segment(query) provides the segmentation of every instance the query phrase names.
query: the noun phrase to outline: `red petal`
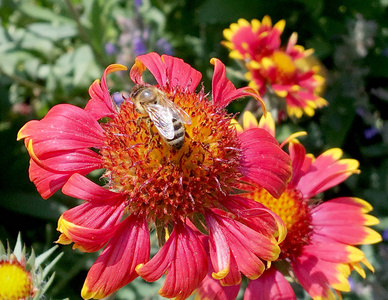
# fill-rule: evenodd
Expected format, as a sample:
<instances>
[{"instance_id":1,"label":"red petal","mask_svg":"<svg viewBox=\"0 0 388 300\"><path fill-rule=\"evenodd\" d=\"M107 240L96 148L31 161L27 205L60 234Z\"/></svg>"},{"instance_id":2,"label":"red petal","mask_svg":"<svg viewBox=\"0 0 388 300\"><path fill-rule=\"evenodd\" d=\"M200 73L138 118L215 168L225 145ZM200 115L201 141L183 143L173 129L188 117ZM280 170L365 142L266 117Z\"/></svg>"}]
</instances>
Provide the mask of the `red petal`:
<instances>
[{"instance_id":1,"label":"red petal","mask_svg":"<svg viewBox=\"0 0 388 300\"><path fill-rule=\"evenodd\" d=\"M321 260L314 256L307 254L303 254L291 263L292 264L293 270L300 283L310 296L314 298L335 299L333 292L329 287L329 285L337 285L341 284L343 288L348 284L346 277L350 274L350 270L348 266L335 263L332 263Z\"/></svg>"},{"instance_id":2,"label":"red petal","mask_svg":"<svg viewBox=\"0 0 388 300\"><path fill-rule=\"evenodd\" d=\"M250 281L244 295L244 300L266 300L279 299L296 300L295 294L291 286L283 275L275 268L271 268L266 270L261 277L255 280Z\"/></svg>"},{"instance_id":3,"label":"red petal","mask_svg":"<svg viewBox=\"0 0 388 300\"><path fill-rule=\"evenodd\" d=\"M206 219L209 229L210 252L217 250L220 253L210 255L212 259L213 266L218 266L218 262L214 260L215 256L218 260L227 251L226 247L229 247L230 251L235 259L240 271L249 278L254 279L260 276L264 269L264 265L260 258L267 260L276 260L280 252L278 245L274 239L270 239L257 232L241 223L224 216L217 214L207 214ZM221 246L217 245L217 242L226 240L226 244ZM213 242L216 247L211 247ZM216 236L212 235L216 232ZM222 238L217 238L217 236ZM234 283L238 284L239 282Z\"/></svg>"},{"instance_id":4,"label":"red petal","mask_svg":"<svg viewBox=\"0 0 388 300\"><path fill-rule=\"evenodd\" d=\"M327 243L313 243L303 246L303 252L308 253L317 257L322 260L330 262L339 263L348 263L361 261L365 256L362 251L354 247L340 243L332 242Z\"/></svg>"},{"instance_id":5,"label":"red petal","mask_svg":"<svg viewBox=\"0 0 388 300\"><path fill-rule=\"evenodd\" d=\"M226 77L226 69L224 64L218 59L212 57L211 62L214 66L214 71L212 81L212 100L213 104L219 107L226 107L229 103L235 99L247 96L251 96L260 101L264 109L265 109L264 103L257 91L252 88L247 87L236 89L232 82Z\"/></svg>"},{"instance_id":6,"label":"red petal","mask_svg":"<svg viewBox=\"0 0 388 300\"><path fill-rule=\"evenodd\" d=\"M295 186L297 185L301 177L305 175L306 170L311 166L312 160L311 158L306 157L306 151L303 145L297 142L294 142L290 141L289 146L289 153L291 158L292 164L292 176L291 183Z\"/></svg>"},{"instance_id":7,"label":"red petal","mask_svg":"<svg viewBox=\"0 0 388 300\"><path fill-rule=\"evenodd\" d=\"M110 203L122 198L123 197L121 194L115 193L104 188L96 184L83 176L79 174L73 174L70 178L64 187L63 186L62 192L67 195L72 197L77 198L88 201L101 202L105 202Z\"/></svg>"},{"instance_id":8,"label":"red petal","mask_svg":"<svg viewBox=\"0 0 388 300\"><path fill-rule=\"evenodd\" d=\"M137 268L137 273L147 281L154 281L158 279L167 271L165 283L158 293L165 298L186 299L195 290L206 275L207 271L207 260L205 251L201 242L192 229L187 226L177 224L168 240L154 257L147 263Z\"/></svg>"},{"instance_id":9,"label":"red petal","mask_svg":"<svg viewBox=\"0 0 388 300\"><path fill-rule=\"evenodd\" d=\"M40 166L54 173L61 173L72 174L77 173L86 174L94 170L101 168L101 159L100 155L93 151L89 149L81 149L77 150L72 150L51 152L40 156L41 157L35 157L32 154L32 159L36 158L35 161Z\"/></svg>"},{"instance_id":10,"label":"red petal","mask_svg":"<svg viewBox=\"0 0 388 300\"><path fill-rule=\"evenodd\" d=\"M230 269L231 256L231 252L228 243L224 234L221 228L216 221L216 219L210 215L207 215L206 222L209 229L209 252L213 268L215 271L214 277L218 279L224 278L228 273ZM241 275L236 279L241 281Z\"/></svg>"},{"instance_id":11,"label":"red petal","mask_svg":"<svg viewBox=\"0 0 388 300\"><path fill-rule=\"evenodd\" d=\"M88 202L75 207L71 210L67 211L62 215L58 221L58 226L57 230L62 233L59 238L56 242L62 244L69 244L74 242L73 249L78 249L84 252L93 252L97 251L103 247L116 233L118 226L112 226L105 228L98 228L98 229L79 226L66 219L72 219L74 215L84 212L88 212L88 208L92 208L92 212L96 212L100 213L104 210L100 209L96 209ZM90 216L90 213L86 215ZM97 224L91 224L94 225L99 225Z\"/></svg>"},{"instance_id":12,"label":"red petal","mask_svg":"<svg viewBox=\"0 0 388 300\"><path fill-rule=\"evenodd\" d=\"M315 195L328 189L344 181L352 174L356 173L358 169L358 161L351 159L339 159L342 155L342 150L334 148L327 151L320 155L311 165L304 176L300 179L297 187L307 199Z\"/></svg>"},{"instance_id":13,"label":"red petal","mask_svg":"<svg viewBox=\"0 0 388 300\"><path fill-rule=\"evenodd\" d=\"M51 152L89 148L90 147L101 147L104 143L104 135L103 130L97 121L87 112L75 106L67 104L60 104L53 107L41 121L30 121L21 128L18 134L18 139L24 138L28 141L32 141L33 151L38 158L41 156Z\"/></svg>"},{"instance_id":14,"label":"red petal","mask_svg":"<svg viewBox=\"0 0 388 300\"><path fill-rule=\"evenodd\" d=\"M34 183L39 193L44 200L50 197L65 184L68 179L72 174L68 173L54 173L44 169L39 166L30 158L29 176L30 180Z\"/></svg>"},{"instance_id":15,"label":"red petal","mask_svg":"<svg viewBox=\"0 0 388 300\"><path fill-rule=\"evenodd\" d=\"M194 91L198 85L202 77L201 73L193 68L188 64L181 59L174 57L166 55L162 55L162 59L165 64L167 80L169 81L169 85L173 87L178 86L185 88L190 92Z\"/></svg>"},{"instance_id":16,"label":"red petal","mask_svg":"<svg viewBox=\"0 0 388 300\"><path fill-rule=\"evenodd\" d=\"M84 109L89 112L97 120L98 120L104 117L108 117L112 118L117 112L113 104L106 82L106 76L113 72L127 70L125 66L118 64L113 64L108 66L105 70L101 79L101 84L99 80L95 80L89 89L89 94L91 98Z\"/></svg>"},{"instance_id":17,"label":"red petal","mask_svg":"<svg viewBox=\"0 0 388 300\"><path fill-rule=\"evenodd\" d=\"M50 197L65 184L71 175L76 171L81 174L85 175L89 173L95 169L95 167L78 169L73 171L65 172L53 172L49 170L43 168L37 164L31 159L30 162L29 172L29 176L30 180L34 183L38 191L42 198L46 199Z\"/></svg>"},{"instance_id":18,"label":"red petal","mask_svg":"<svg viewBox=\"0 0 388 300\"><path fill-rule=\"evenodd\" d=\"M125 205L125 197L108 191L105 193L99 190L105 190L77 173L76 176L73 175L65 186L63 190L72 192L76 195L79 194L88 195L87 189L91 187L93 188L89 194L90 200L63 213L58 223L58 229L62 234L58 242L67 244L71 242L75 243L73 248L77 248L83 251L89 252L93 252L98 250L105 245L115 232L120 221L124 213ZM79 178L78 185L85 183L85 192L77 193L77 188L70 187L74 185L75 177ZM103 193L107 196L103 198ZM94 194L97 197L93 198Z\"/></svg>"},{"instance_id":19,"label":"red petal","mask_svg":"<svg viewBox=\"0 0 388 300\"><path fill-rule=\"evenodd\" d=\"M68 195L76 198L80 198L89 201L65 212L61 217L58 223L58 229L62 234L58 242L67 244L74 242L74 247L87 252L93 252L98 250L105 245L112 236L116 230L116 226L120 221L124 213L126 198L120 194L111 192L99 186L83 176L79 174L73 174L63 188L63 192Z\"/></svg>"},{"instance_id":20,"label":"red petal","mask_svg":"<svg viewBox=\"0 0 388 300\"><path fill-rule=\"evenodd\" d=\"M225 286L221 285L219 280L215 280L212 276L214 270L209 262L209 268L208 273L197 289L196 292L200 299L215 300L234 300L237 296L240 288L240 284L231 286Z\"/></svg>"},{"instance_id":21,"label":"red petal","mask_svg":"<svg viewBox=\"0 0 388 300\"><path fill-rule=\"evenodd\" d=\"M79 226L87 228L98 229L104 229L112 227L119 223L123 215L125 206L122 200L124 199L107 199L107 201L100 201L86 202L64 212L62 216L65 220Z\"/></svg>"},{"instance_id":22,"label":"red petal","mask_svg":"<svg viewBox=\"0 0 388 300\"><path fill-rule=\"evenodd\" d=\"M326 236L336 241L347 244L352 245L356 245L374 243L381 241L381 236L372 229L371 228L359 225L338 226L330 226L320 227L315 229L315 234Z\"/></svg>"},{"instance_id":23,"label":"red petal","mask_svg":"<svg viewBox=\"0 0 388 300\"><path fill-rule=\"evenodd\" d=\"M87 185L94 186L95 190L90 190L90 200L65 212L63 215L66 220L80 226L89 228L102 229L111 227L119 223L124 213L126 196L107 191L106 197L103 197L104 193L98 190L106 190L80 175L76 175L85 179L78 182L80 183L85 182L86 185L84 195L87 194ZM65 185L64 190L67 191L70 189L69 182ZM74 181L74 176L72 176L69 181ZM72 189L73 195L78 193L74 193L75 189ZM90 181L89 185L86 181Z\"/></svg>"},{"instance_id":24,"label":"red petal","mask_svg":"<svg viewBox=\"0 0 388 300\"><path fill-rule=\"evenodd\" d=\"M230 260L229 273L223 278L219 280L221 285L227 287L239 286L242 280L242 276L236 261L233 255L231 255ZM214 274L212 274L213 276L214 278Z\"/></svg>"},{"instance_id":25,"label":"red petal","mask_svg":"<svg viewBox=\"0 0 388 300\"><path fill-rule=\"evenodd\" d=\"M276 140L265 130L258 128L254 128L243 132L239 137L240 138L244 156L241 168L242 173L261 187L267 190L273 197L278 198L284 191L291 176L291 159L279 146Z\"/></svg>"},{"instance_id":26,"label":"red petal","mask_svg":"<svg viewBox=\"0 0 388 300\"><path fill-rule=\"evenodd\" d=\"M142 77L142 73L147 69L151 72L160 86L164 86L169 85L173 87L179 86L191 92L195 90L200 81L202 76L200 72L199 72L186 63L181 59L165 55L159 56L159 54L153 52L145 55L138 56L135 61L135 63L130 72L130 76L133 82L137 84L144 84Z\"/></svg>"},{"instance_id":27,"label":"red petal","mask_svg":"<svg viewBox=\"0 0 388 300\"><path fill-rule=\"evenodd\" d=\"M135 63L132 67L130 71L130 77L132 81L136 84L145 84L142 78L142 74L147 68L151 72L154 77L159 85L166 85L167 79L163 63L161 59L160 55L154 52L152 52L145 55L140 55L135 59Z\"/></svg>"},{"instance_id":28,"label":"red petal","mask_svg":"<svg viewBox=\"0 0 388 300\"><path fill-rule=\"evenodd\" d=\"M371 206L367 202L357 198L347 197L341 197L323 203L313 208L311 212L312 216L312 224L319 227L324 226L359 225L373 225L378 224L367 224L374 218L366 214L368 212L371 210Z\"/></svg>"},{"instance_id":29,"label":"red petal","mask_svg":"<svg viewBox=\"0 0 388 300\"><path fill-rule=\"evenodd\" d=\"M223 204L229 211L235 214L238 218L237 220L241 222L256 231L260 233L269 238L277 237L278 243L284 240L286 236L287 230L284 223L279 216L274 213L269 209L260 203L257 202L250 199L247 199L240 196L228 196L228 201L224 201Z\"/></svg>"},{"instance_id":30,"label":"red petal","mask_svg":"<svg viewBox=\"0 0 388 300\"><path fill-rule=\"evenodd\" d=\"M89 112L96 120L100 120L101 118L106 117L113 118L116 113L117 113L113 105L108 106L105 101L104 98L104 94L101 89L100 82L101 81L97 80L93 82L93 83L89 88L89 94L91 98L87 103L84 109L84 110Z\"/></svg>"},{"instance_id":31,"label":"red petal","mask_svg":"<svg viewBox=\"0 0 388 300\"><path fill-rule=\"evenodd\" d=\"M94 298L99 299L103 298L116 291L133 280L138 276L135 270L136 266L149 260L150 246L149 234L146 221L143 219L138 219L132 215L121 223L119 228L115 235L93 265L89 271L81 293L82 297L86 299Z\"/></svg>"}]
</instances>

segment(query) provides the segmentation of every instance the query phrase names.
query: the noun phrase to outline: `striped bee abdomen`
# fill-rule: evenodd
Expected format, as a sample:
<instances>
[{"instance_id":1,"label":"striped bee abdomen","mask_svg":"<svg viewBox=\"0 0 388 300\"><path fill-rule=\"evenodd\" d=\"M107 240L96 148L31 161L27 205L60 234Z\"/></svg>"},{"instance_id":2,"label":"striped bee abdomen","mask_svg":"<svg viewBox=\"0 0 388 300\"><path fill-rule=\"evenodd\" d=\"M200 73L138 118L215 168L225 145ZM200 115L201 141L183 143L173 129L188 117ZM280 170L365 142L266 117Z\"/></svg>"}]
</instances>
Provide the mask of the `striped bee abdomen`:
<instances>
[{"instance_id":1,"label":"striped bee abdomen","mask_svg":"<svg viewBox=\"0 0 388 300\"><path fill-rule=\"evenodd\" d=\"M178 150L182 147L184 143L185 133L185 128L183 124L179 119L173 118L174 132L174 137L171 139L165 139L165 142L170 146Z\"/></svg>"}]
</instances>

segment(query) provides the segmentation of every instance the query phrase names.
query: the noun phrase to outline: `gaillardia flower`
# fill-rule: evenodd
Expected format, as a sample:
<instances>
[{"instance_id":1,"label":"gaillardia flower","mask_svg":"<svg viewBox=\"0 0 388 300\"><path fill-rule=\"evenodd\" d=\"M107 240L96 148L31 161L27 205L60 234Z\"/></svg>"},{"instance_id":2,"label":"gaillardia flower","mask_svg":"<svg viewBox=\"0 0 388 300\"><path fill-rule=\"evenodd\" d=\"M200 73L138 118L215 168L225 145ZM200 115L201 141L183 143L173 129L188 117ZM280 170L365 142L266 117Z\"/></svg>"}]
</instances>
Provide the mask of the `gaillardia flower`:
<instances>
[{"instance_id":1,"label":"gaillardia flower","mask_svg":"<svg viewBox=\"0 0 388 300\"><path fill-rule=\"evenodd\" d=\"M274 103L269 104L273 106L277 104L280 111L284 110L290 116L294 116L300 118L305 112L309 117L313 115L315 109L327 105L327 101L320 96L325 80L322 75L320 63L311 64L311 57L313 49L305 50L301 45L296 45L297 39L297 34L293 32L284 50L280 47L281 43L280 36L282 33L285 25L285 21L281 20L272 27L271 19L266 15L261 22L257 20L248 21L241 19L236 23L231 24L230 28L224 30L224 36L228 41L222 43L231 50L230 57L243 61L248 71L245 75L250 82L249 85L258 90L262 94L268 93L276 95L279 99L285 99L285 105ZM272 97L264 97L268 103Z\"/></svg>"},{"instance_id":2,"label":"gaillardia flower","mask_svg":"<svg viewBox=\"0 0 388 300\"><path fill-rule=\"evenodd\" d=\"M368 214L372 209L371 205L362 199L351 197L341 197L319 203L314 197L318 194L342 182L352 174L358 172L358 162L353 159L341 159L342 151L337 148L328 150L316 158L305 152L305 148L292 137L289 145L290 155L292 159L293 175L287 187L279 199L275 199L262 188L252 188L251 192L243 196L253 199L269 208L283 220L287 228L287 235L284 241L280 244L281 252L277 261L273 262L271 267L258 279L250 280L243 299L297 299L292 288L285 276L291 276L302 286L313 299L336 299L336 292L340 298L340 292L350 291L350 286L347 279L352 270L356 270L362 277L366 276L361 264L365 265L373 271L372 267L361 250L354 245L370 244L380 242L382 237L368 226L378 224L378 219ZM206 299L233 299L229 295L237 295L238 289L229 287L229 293L225 292L223 287L208 275L197 291L198 295ZM270 114L258 124L256 120L251 113L246 113L243 118L245 131L259 126L268 130L274 135L275 126ZM213 297L219 294L223 297Z\"/></svg>"},{"instance_id":3,"label":"gaillardia flower","mask_svg":"<svg viewBox=\"0 0 388 300\"><path fill-rule=\"evenodd\" d=\"M264 16L262 22L256 19L253 19L250 24L246 19L239 19L237 23L231 23L230 28L223 30L224 37L228 40L221 43L230 50L230 57L238 60L251 61L261 61L262 58L273 54L274 51L279 49L281 42L280 36L283 32L285 25L285 21L281 20L273 26L270 16Z\"/></svg>"},{"instance_id":4,"label":"gaillardia flower","mask_svg":"<svg viewBox=\"0 0 388 300\"><path fill-rule=\"evenodd\" d=\"M241 181L247 178L276 197L281 195L291 174L290 158L279 146L275 139L263 129L255 128L238 135L225 108L232 100L246 96L260 98L254 89L248 87L237 89L226 77L225 66L217 59L210 60L214 67L211 102L203 90L195 91L201 79L201 74L179 58L151 53L137 57L129 76L136 85L128 97L118 107L113 101L106 84L106 75L112 72L127 69L121 65L111 65L105 70L100 83L97 79L88 90L91 98L84 109L66 104L54 106L42 120L28 122L19 132L18 139L24 139L30 156L30 176L43 198L48 198L59 189L66 195L85 200L82 204L65 212L59 219L58 230L62 233L58 242L64 244L74 243L73 247L90 253L106 246L88 274L81 293L84 299L102 298L122 287L139 275L147 281L154 281L166 274L165 283L158 293L167 298L185 299L195 290L207 273L209 256L214 270L214 277L237 285L241 280L242 274L251 279L257 279L265 269L265 262L277 259L280 252L278 244L284 238L285 228L279 217L253 200L244 199L253 206L249 214L238 209L239 198L233 195ZM150 243L149 230L156 230L161 249L150 259ZM84 176L96 169L103 169L103 188ZM175 147L165 133L172 122L174 126L175 136L184 137L182 145ZM143 81L143 73L147 68L158 83L153 86ZM145 107L143 100L150 100L152 111L142 111ZM185 115L185 123L179 121L179 115Z\"/></svg>"},{"instance_id":5,"label":"gaillardia flower","mask_svg":"<svg viewBox=\"0 0 388 300\"><path fill-rule=\"evenodd\" d=\"M20 234L19 233L15 247L12 252L8 245L7 251L4 247L2 242L0 240L0 299L13 300L30 300L40 299L44 294L54 279L55 274L52 274L48 281L45 277L50 271L50 270L61 257L62 253L55 258L52 262L43 269L41 268L41 264L55 251L58 246L53 247L40 255L36 258L33 249L28 259L26 257L26 248L23 247Z\"/></svg>"}]
</instances>

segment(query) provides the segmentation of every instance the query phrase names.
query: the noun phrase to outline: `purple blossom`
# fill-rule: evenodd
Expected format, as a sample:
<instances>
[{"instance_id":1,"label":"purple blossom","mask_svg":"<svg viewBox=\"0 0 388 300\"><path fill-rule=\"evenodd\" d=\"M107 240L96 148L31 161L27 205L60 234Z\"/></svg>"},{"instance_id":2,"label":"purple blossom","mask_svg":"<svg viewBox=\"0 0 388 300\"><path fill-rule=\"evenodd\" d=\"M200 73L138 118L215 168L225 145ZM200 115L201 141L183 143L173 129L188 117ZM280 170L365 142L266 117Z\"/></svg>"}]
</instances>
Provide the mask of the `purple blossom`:
<instances>
[{"instance_id":1,"label":"purple blossom","mask_svg":"<svg viewBox=\"0 0 388 300\"><path fill-rule=\"evenodd\" d=\"M114 101L117 106L120 106L124 100L124 99L121 93L117 92L115 92L112 96L113 101Z\"/></svg>"},{"instance_id":2,"label":"purple blossom","mask_svg":"<svg viewBox=\"0 0 388 300\"><path fill-rule=\"evenodd\" d=\"M112 55L116 53L117 51L117 50L116 46L112 43L109 42L105 44L105 51L107 55Z\"/></svg>"},{"instance_id":3,"label":"purple blossom","mask_svg":"<svg viewBox=\"0 0 388 300\"><path fill-rule=\"evenodd\" d=\"M380 131L375 127L371 127L365 130L364 131L364 136L367 140L371 139L380 133Z\"/></svg>"},{"instance_id":4,"label":"purple blossom","mask_svg":"<svg viewBox=\"0 0 388 300\"><path fill-rule=\"evenodd\" d=\"M174 51L171 44L163 37L159 39L158 40L155 46L157 50L160 54L174 55Z\"/></svg>"},{"instance_id":5,"label":"purple blossom","mask_svg":"<svg viewBox=\"0 0 388 300\"><path fill-rule=\"evenodd\" d=\"M145 44L141 37L134 37L132 41L133 49L133 51L136 57L137 56L142 55L147 53L147 49Z\"/></svg>"},{"instance_id":6,"label":"purple blossom","mask_svg":"<svg viewBox=\"0 0 388 300\"><path fill-rule=\"evenodd\" d=\"M140 7L141 5L142 7L143 1L141 0L134 0L134 5L136 12Z\"/></svg>"},{"instance_id":7,"label":"purple blossom","mask_svg":"<svg viewBox=\"0 0 388 300\"><path fill-rule=\"evenodd\" d=\"M387 230L386 228L382 234L383 241L388 241L388 227Z\"/></svg>"}]
</instances>

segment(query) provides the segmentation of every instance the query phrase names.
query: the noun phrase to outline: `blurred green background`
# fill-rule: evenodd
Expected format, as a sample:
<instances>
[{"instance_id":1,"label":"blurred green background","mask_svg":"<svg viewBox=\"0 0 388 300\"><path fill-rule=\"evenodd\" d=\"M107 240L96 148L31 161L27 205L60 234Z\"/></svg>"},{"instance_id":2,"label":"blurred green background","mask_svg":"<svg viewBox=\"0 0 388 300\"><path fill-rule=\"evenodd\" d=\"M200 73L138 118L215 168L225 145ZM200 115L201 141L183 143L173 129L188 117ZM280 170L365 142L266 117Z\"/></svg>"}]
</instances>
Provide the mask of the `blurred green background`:
<instances>
[{"instance_id":1,"label":"blurred green background","mask_svg":"<svg viewBox=\"0 0 388 300\"><path fill-rule=\"evenodd\" d=\"M285 42L294 30L299 34L298 44L315 49L315 53L327 69L327 85L324 97L330 105L318 111L313 118L304 117L300 121L284 123L278 131L282 136L300 130L308 130L308 136L300 139L308 151L316 155L329 148L341 147L347 157L359 160L361 172L325 194L325 199L341 196L354 196L365 199L374 206L373 214L381 220L381 224L375 227L386 239L381 244L361 247L376 269L374 274L369 272L365 281L355 274L351 279L353 293L344 293L344 299L386 299L388 280L388 156L388 0L348 0L344 1L304 0L289 1L281 0L266 1L250 0L140 0L130 1L108 0L66 0L16 1L0 0L0 209L0 240L14 246L19 230L25 243L39 253L50 248L59 235L56 231L56 221L62 212L77 204L77 200L69 198L58 192L50 200L42 200L28 177L28 155L22 142L16 142L17 131L29 120L42 118L51 107L59 103L69 103L83 107L89 98L87 89L94 79L99 78L107 65L116 62L131 67L136 56L152 51L178 56L202 72L205 90L210 91L212 68L209 62L211 57L218 57L227 65L231 80L239 87L247 84L242 78L242 71L234 61L228 58L228 51L219 43L223 40L222 31L240 18L261 20L264 15L269 15L274 23L283 18L287 23L283 37ZM59 246L65 254L56 266L56 278L47 295L47 299L80 299L80 291L87 272L97 255L71 250L71 246ZM138 279L121 290L111 299L159 299L157 292L162 283L148 283ZM132 86L128 76L109 76L111 92L128 91ZM246 102L242 101L229 108L234 112L242 110ZM299 299L309 299L302 291L298 291Z\"/></svg>"}]
</instances>

